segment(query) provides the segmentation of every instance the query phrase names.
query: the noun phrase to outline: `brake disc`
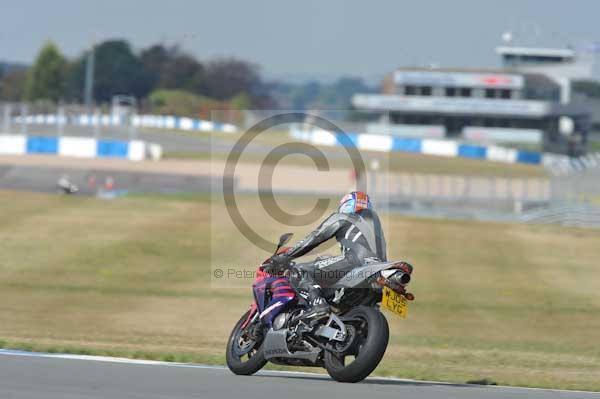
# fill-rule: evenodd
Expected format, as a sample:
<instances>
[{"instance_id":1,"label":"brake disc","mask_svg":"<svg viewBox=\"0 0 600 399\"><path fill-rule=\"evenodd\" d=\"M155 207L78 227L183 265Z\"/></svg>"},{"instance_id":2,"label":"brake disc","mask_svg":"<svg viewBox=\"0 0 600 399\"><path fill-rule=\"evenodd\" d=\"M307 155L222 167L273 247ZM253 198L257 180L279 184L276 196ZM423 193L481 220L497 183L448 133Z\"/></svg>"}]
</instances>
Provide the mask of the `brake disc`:
<instances>
[{"instance_id":1,"label":"brake disc","mask_svg":"<svg viewBox=\"0 0 600 399\"><path fill-rule=\"evenodd\" d=\"M346 325L346 340L343 342L336 342L333 346L335 352L344 353L348 351L354 347L357 336L355 327L351 325Z\"/></svg>"}]
</instances>

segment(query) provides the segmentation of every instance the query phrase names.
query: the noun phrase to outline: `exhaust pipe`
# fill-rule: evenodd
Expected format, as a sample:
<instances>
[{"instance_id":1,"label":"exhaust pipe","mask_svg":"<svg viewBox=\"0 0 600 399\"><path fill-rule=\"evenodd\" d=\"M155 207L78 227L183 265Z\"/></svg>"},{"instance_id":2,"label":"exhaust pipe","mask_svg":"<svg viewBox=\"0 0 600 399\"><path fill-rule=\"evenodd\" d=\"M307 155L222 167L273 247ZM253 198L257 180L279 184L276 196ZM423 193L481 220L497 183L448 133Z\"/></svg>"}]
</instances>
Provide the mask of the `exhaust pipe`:
<instances>
[{"instance_id":1,"label":"exhaust pipe","mask_svg":"<svg viewBox=\"0 0 600 399\"><path fill-rule=\"evenodd\" d=\"M404 285L408 284L411 280L411 275L407 273L404 273L398 272L392 276L392 279L399 283L399 284Z\"/></svg>"}]
</instances>

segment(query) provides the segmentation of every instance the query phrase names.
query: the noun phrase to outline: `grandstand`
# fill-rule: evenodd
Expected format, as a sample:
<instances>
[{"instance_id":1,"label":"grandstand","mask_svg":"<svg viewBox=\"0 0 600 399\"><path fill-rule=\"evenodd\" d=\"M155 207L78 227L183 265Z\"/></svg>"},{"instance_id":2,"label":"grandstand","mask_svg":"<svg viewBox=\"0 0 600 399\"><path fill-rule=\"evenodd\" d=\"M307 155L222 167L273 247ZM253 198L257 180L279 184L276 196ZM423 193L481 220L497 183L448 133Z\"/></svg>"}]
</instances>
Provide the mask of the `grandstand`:
<instances>
[{"instance_id":1,"label":"grandstand","mask_svg":"<svg viewBox=\"0 0 600 399\"><path fill-rule=\"evenodd\" d=\"M366 133L418 138L449 138L482 143L508 143L523 146L537 146L548 152L564 153L573 156L582 154L585 150L590 124L590 110L583 105L572 103L570 93L570 83L572 79L588 78L591 73L591 63L579 60L576 53L569 49L551 49L503 46L496 49L502 59L502 66L496 69L450 68L431 67L427 68L403 67L388 74L384 79L381 94L356 94L352 100L354 107L368 113L378 115L377 122L368 124Z\"/></svg>"}]
</instances>

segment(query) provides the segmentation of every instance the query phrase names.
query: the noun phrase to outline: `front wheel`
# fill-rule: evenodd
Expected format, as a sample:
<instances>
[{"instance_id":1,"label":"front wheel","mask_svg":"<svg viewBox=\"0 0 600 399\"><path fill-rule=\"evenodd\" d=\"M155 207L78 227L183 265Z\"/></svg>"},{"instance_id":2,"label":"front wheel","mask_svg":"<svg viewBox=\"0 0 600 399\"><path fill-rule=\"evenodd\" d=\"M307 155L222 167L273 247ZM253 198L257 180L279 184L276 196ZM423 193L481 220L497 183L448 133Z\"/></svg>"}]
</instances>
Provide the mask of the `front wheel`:
<instances>
[{"instance_id":1,"label":"front wheel","mask_svg":"<svg viewBox=\"0 0 600 399\"><path fill-rule=\"evenodd\" d=\"M267 362L264 357L262 346L264 338L262 325L259 321L252 323L243 330L241 327L251 311L247 311L238 321L230 335L227 346L226 355L226 362L228 367L234 374L241 375L250 375L255 373L261 369Z\"/></svg>"},{"instance_id":2,"label":"front wheel","mask_svg":"<svg viewBox=\"0 0 600 399\"><path fill-rule=\"evenodd\" d=\"M337 352L326 351L324 355L325 368L330 376L338 382L358 382L364 379L377 367L383 356L387 347L389 336L389 329L387 321L381 312L371 307L360 306L350 311L342 317L348 332L348 342L336 344L333 349Z\"/></svg>"}]
</instances>

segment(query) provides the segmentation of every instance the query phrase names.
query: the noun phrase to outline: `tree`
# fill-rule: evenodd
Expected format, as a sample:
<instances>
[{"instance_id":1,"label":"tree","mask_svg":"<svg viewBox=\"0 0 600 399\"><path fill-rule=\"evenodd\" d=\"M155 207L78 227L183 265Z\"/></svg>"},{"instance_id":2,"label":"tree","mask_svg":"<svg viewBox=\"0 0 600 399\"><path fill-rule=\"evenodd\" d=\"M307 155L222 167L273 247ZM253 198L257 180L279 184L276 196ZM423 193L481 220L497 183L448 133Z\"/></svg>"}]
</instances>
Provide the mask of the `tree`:
<instances>
[{"instance_id":1,"label":"tree","mask_svg":"<svg viewBox=\"0 0 600 399\"><path fill-rule=\"evenodd\" d=\"M245 110L250 108L251 106L251 101L249 97L245 92L240 92L242 93L239 93L230 100L230 103L233 108L240 110Z\"/></svg>"},{"instance_id":2,"label":"tree","mask_svg":"<svg viewBox=\"0 0 600 399\"><path fill-rule=\"evenodd\" d=\"M214 109L223 108L223 104L217 102L211 99L191 93L185 90L169 89L160 89L152 92L148 98L152 107L152 112L160 114L170 114L184 116L198 117L201 109L205 108Z\"/></svg>"},{"instance_id":3,"label":"tree","mask_svg":"<svg viewBox=\"0 0 600 399\"><path fill-rule=\"evenodd\" d=\"M50 100L55 102L65 97L66 81L66 60L54 43L48 42L40 51L33 66L30 71L27 78L25 90L27 99L32 101L37 100Z\"/></svg>"},{"instance_id":4,"label":"tree","mask_svg":"<svg viewBox=\"0 0 600 399\"><path fill-rule=\"evenodd\" d=\"M205 77L204 66L192 56L182 51L176 45L168 48L161 44L150 46L141 52L140 59L151 81L154 88L175 89L183 89L198 94L202 94Z\"/></svg>"},{"instance_id":5,"label":"tree","mask_svg":"<svg viewBox=\"0 0 600 399\"><path fill-rule=\"evenodd\" d=\"M253 94L260 83L260 78L255 65L244 61L233 58L225 58L210 62L207 67L206 72L206 95L219 100L226 100L231 98L240 93L246 93L252 98Z\"/></svg>"},{"instance_id":6,"label":"tree","mask_svg":"<svg viewBox=\"0 0 600 399\"><path fill-rule=\"evenodd\" d=\"M600 98L600 82L591 80L580 80L578 81L574 81L572 87L573 85L573 91L585 94L587 96L593 98Z\"/></svg>"},{"instance_id":7,"label":"tree","mask_svg":"<svg viewBox=\"0 0 600 399\"><path fill-rule=\"evenodd\" d=\"M81 102L84 100L84 96L83 89L84 91L85 68L86 66L82 56L74 60L69 61L66 68L66 97L68 100Z\"/></svg>"},{"instance_id":8,"label":"tree","mask_svg":"<svg viewBox=\"0 0 600 399\"><path fill-rule=\"evenodd\" d=\"M121 94L132 95L138 98L146 96L151 89L151 85L147 76L144 72L141 62L133 53L128 42L121 40L110 40L104 42L97 46L95 54L95 78L94 90L95 98L100 101L108 101L115 95Z\"/></svg>"},{"instance_id":9,"label":"tree","mask_svg":"<svg viewBox=\"0 0 600 399\"><path fill-rule=\"evenodd\" d=\"M107 40L96 46L95 50L94 87L93 85L94 100L102 102L109 102L114 95L131 95L141 99L146 96L152 88L152 81L141 62L132 51L128 42L124 40ZM72 97L81 100L84 85L87 54L83 54L71 67L70 90Z\"/></svg>"},{"instance_id":10,"label":"tree","mask_svg":"<svg viewBox=\"0 0 600 399\"><path fill-rule=\"evenodd\" d=\"M163 66L171 59L170 50L161 44L157 44L141 51L140 62L142 63L143 67L146 72L148 77L151 81L152 87L155 89L160 87L159 83L163 70Z\"/></svg>"},{"instance_id":11,"label":"tree","mask_svg":"<svg viewBox=\"0 0 600 399\"><path fill-rule=\"evenodd\" d=\"M321 83L314 81L298 84L279 82L269 83L267 90L284 108L299 109L331 109L346 110L351 108L351 100L352 96L358 93L368 93L377 92L377 88L369 86L361 78L343 77L332 83Z\"/></svg>"},{"instance_id":12,"label":"tree","mask_svg":"<svg viewBox=\"0 0 600 399\"><path fill-rule=\"evenodd\" d=\"M28 71L24 69L15 69L4 73L0 81L0 100L14 102L23 100L28 73Z\"/></svg>"}]
</instances>

